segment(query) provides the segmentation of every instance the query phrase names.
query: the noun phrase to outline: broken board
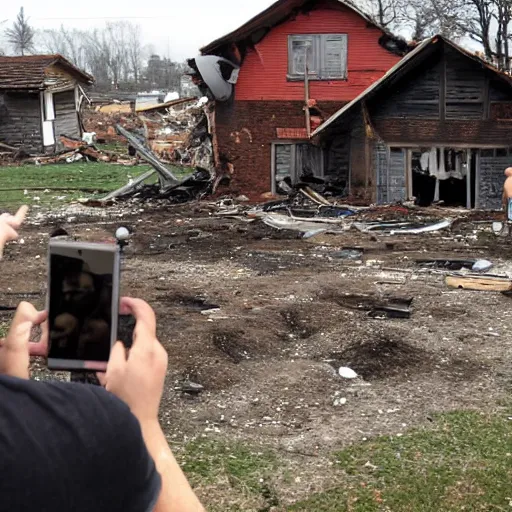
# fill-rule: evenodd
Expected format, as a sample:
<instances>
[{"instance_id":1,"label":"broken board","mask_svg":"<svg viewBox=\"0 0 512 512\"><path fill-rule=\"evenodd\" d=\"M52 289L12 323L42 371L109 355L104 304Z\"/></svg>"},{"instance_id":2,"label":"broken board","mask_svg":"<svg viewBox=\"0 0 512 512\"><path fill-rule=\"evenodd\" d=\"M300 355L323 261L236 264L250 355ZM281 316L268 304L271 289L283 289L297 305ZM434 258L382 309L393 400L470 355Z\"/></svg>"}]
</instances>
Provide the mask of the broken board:
<instances>
[{"instance_id":1,"label":"broken board","mask_svg":"<svg viewBox=\"0 0 512 512\"><path fill-rule=\"evenodd\" d=\"M453 288L480 291L496 291L503 292L512 290L512 281L508 278L504 277L492 276L468 275L464 276L460 275L452 275L445 278L446 285Z\"/></svg>"}]
</instances>

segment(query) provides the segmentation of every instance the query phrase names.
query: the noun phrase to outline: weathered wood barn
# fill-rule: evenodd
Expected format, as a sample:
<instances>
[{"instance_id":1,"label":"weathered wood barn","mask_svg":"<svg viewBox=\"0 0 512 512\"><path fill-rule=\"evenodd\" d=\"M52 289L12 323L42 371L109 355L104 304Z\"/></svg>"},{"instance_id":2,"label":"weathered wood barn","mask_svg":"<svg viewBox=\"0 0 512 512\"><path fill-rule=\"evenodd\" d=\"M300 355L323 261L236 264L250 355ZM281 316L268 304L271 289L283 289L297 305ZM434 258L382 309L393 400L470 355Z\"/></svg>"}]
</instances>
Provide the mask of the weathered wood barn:
<instances>
[{"instance_id":1,"label":"weathered wood barn","mask_svg":"<svg viewBox=\"0 0 512 512\"><path fill-rule=\"evenodd\" d=\"M343 107L313 133L313 138L323 147L328 166L335 166L339 154L350 150L350 195L381 203L385 203L415 199L419 204L428 205L438 200L450 205L471 208L500 208L505 168L512 164L512 78L488 64L475 55L464 50L442 36L435 36L421 43L386 74L351 102Z\"/></svg>"},{"instance_id":2,"label":"weathered wood barn","mask_svg":"<svg viewBox=\"0 0 512 512\"><path fill-rule=\"evenodd\" d=\"M82 133L79 111L82 96L79 86L93 84L93 77L81 71L60 55L34 55L18 57L0 57L0 142L32 152L41 153L51 153L59 148L58 136L80 137Z\"/></svg>"}]
</instances>

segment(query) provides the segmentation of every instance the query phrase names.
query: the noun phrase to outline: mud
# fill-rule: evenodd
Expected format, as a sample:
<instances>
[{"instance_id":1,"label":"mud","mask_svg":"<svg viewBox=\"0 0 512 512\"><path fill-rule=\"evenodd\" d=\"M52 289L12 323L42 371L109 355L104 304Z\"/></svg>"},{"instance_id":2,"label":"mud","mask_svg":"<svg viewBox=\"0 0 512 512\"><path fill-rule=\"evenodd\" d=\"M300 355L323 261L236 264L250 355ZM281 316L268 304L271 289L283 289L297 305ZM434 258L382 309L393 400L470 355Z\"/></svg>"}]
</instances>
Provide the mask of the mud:
<instances>
[{"instance_id":1,"label":"mud","mask_svg":"<svg viewBox=\"0 0 512 512\"><path fill-rule=\"evenodd\" d=\"M375 435L400 433L414 426L426 424L435 412L464 408L489 409L508 393L512 382L510 364L512 313L510 298L498 293L451 290L444 285L444 273L420 270L414 262L419 258L486 258L496 263L492 273L512 271L512 244L493 235L489 224L474 223L474 219L459 220L452 231L410 236L380 238L351 231L335 236L324 235L305 241L294 232L277 232L261 223L214 217L210 205L195 204L157 209L142 208L85 219L77 214L74 222L49 218L22 230L23 244L9 246L2 264L0 304L12 306L27 298L40 307L44 305L46 270L45 254L49 233L61 226L77 239L102 240L111 237L119 225L128 225L134 233L123 262L122 293L140 297L152 304L158 316L158 335L169 354L168 380L161 411L162 423L175 450L192 439L205 437L228 441L235 440L279 450L300 476L314 473L318 490L332 484L332 474L325 462L334 449ZM369 318L367 309L392 297L412 299L410 319ZM174 388L187 378L206 388L194 398ZM348 247L362 249L361 261L341 259L334 254ZM336 372L340 366L349 366L361 376L354 381L344 380ZM306 490L302 485L286 489L288 499L300 498ZM33 372L37 378L49 378L40 361ZM346 397L346 405L336 405L336 397ZM13 315L9 312L0 312L5 322Z\"/></svg>"}]
</instances>

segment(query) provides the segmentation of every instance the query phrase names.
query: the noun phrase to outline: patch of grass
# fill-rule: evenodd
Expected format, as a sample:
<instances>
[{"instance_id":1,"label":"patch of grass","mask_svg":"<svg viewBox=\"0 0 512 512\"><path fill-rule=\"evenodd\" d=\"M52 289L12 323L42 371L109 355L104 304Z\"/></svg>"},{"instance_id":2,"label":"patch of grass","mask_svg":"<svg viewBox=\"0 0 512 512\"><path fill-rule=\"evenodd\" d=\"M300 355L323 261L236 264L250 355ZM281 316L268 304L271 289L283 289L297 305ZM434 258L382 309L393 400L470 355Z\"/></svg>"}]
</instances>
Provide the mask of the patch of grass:
<instances>
[{"instance_id":1,"label":"patch of grass","mask_svg":"<svg viewBox=\"0 0 512 512\"><path fill-rule=\"evenodd\" d=\"M512 503L512 438L511 434L512 424L505 415L486 415L473 412L455 412L436 417L434 428L414 431L401 437L383 437L350 448L336 454L338 464L347 474L347 484L343 487L313 496L307 500L290 507L289 511L305 511L330 512L339 511L366 512L386 510L393 511L429 512L510 510Z\"/></svg>"},{"instance_id":2,"label":"patch of grass","mask_svg":"<svg viewBox=\"0 0 512 512\"><path fill-rule=\"evenodd\" d=\"M184 452L180 458L181 466L193 485L206 486L222 480L227 480L232 488L247 495L259 495L269 507L278 505L275 491L270 483L270 477L275 473L279 466L277 457L273 452L266 450L259 450L240 444L229 444L208 440L196 440L187 445Z\"/></svg>"},{"instance_id":3,"label":"patch of grass","mask_svg":"<svg viewBox=\"0 0 512 512\"><path fill-rule=\"evenodd\" d=\"M7 334L10 326L10 323L8 322L0 322L0 338L4 338Z\"/></svg>"},{"instance_id":4,"label":"patch of grass","mask_svg":"<svg viewBox=\"0 0 512 512\"><path fill-rule=\"evenodd\" d=\"M0 207L6 209L23 204L49 206L56 206L64 204L82 197L103 197L105 193L83 192L76 190L52 190L52 187L78 189L105 190L109 191L117 189L127 183L130 178L134 178L148 171L151 167L147 165L142 165L131 167L99 162L91 162L87 163L78 162L70 164L59 164L39 166L29 165L18 167L0 167ZM180 168L172 168L173 172L179 177L187 176L188 172ZM34 191L28 189L32 187L43 187L48 190ZM152 177L146 182L155 184L158 178ZM20 189L18 190L1 190L3 189ZM27 195L23 192L27 188Z\"/></svg>"}]
</instances>

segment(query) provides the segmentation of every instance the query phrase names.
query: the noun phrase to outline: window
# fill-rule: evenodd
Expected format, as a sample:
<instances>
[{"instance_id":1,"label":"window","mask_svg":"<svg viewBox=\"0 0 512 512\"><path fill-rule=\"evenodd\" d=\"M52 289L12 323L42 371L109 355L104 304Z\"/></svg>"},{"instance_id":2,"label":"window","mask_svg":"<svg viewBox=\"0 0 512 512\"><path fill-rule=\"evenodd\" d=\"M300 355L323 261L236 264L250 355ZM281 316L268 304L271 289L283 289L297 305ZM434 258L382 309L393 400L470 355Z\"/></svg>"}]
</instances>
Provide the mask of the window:
<instances>
[{"instance_id":1,"label":"window","mask_svg":"<svg viewBox=\"0 0 512 512\"><path fill-rule=\"evenodd\" d=\"M290 35L288 39L288 52L289 58L288 75L288 79L293 80L304 80L306 53L308 60L308 75L311 80L322 80L343 79L347 78L347 34L324 34L322 35Z\"/></svg>"},{"instance_id":2,"label":"window","mask_svg":"<svg viewBox=\"0 0 512 512\"><path fill-rule=\"evenodd\" d=\"M297 183L305 176L310 176L323 177L324 173L324 153L322 148L306 143L275 143L274 148L273 177L275 189L279 190L279 184L281 181L288 180L293 184Z\"/></svg>"}]
</instances>

